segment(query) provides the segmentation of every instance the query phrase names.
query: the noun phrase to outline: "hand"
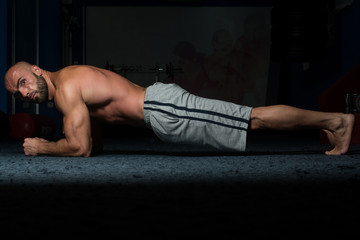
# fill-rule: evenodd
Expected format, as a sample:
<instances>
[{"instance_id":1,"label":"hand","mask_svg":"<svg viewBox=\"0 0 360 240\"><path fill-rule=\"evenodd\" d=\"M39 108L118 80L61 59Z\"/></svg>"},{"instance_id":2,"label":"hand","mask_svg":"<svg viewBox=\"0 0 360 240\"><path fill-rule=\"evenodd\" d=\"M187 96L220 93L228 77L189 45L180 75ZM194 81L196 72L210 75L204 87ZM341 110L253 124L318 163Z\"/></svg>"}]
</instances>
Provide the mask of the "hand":
<instances>
[{"instance_id":1,"label":"hand","mask_svg":"<svg viewBox=\"0 0 360 240\"><path fill-rule=\"evenodd\" d=\"M39 147L42 143L49 142L46 140L41 138L37 138L37 137L35 138L28 138L24 139L24 145L23 143L24 151L25 155L30 156L34 156L38 155L39 151Z\"/></svg>"}]
</instances>

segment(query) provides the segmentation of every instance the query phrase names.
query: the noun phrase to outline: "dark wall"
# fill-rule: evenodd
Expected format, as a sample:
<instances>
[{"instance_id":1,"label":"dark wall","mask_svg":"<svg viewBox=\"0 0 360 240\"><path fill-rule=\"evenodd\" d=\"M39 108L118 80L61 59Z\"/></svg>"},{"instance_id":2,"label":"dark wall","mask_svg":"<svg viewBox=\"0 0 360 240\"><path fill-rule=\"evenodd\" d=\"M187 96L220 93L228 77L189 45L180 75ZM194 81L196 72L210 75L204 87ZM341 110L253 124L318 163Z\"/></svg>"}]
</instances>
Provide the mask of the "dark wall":
<instances>
[{"instance_id":1,"label":"dark wall","mask_svg":"<svg viewBox=\"0 0 360 240\"><path fill-rule=\"evenodd\" d=\"M40 67L46 70L51 71L58 71L61 67L61 41L62 37L61 32L61 2L58 0L39 0L39 63ZM62 114L56 109L53 101L51 101L46 104L40 104L39 109L39 113L50 117L54 119L57 124L58 128L57 135L61 134L62 130Z\"/></svg>"},{"instance_id":2,"label":"dark wall","mask_svg":"<svg viewBox=\"0 0 360 240\"><path fill-rule=\"evenodd\" d=\"M14 30L8 34L14 37L9 45L9 49L14 47L14 57L11 53L11 57L15 58L10 60L15 62L22 61L26 61L33 64L37 64L38 55L38 21L37 14L38 16L37 4L37 0L14 0L9 2L9 6L12 6L12 14L11 18L13 19L9 28L9 30ZM36 113L36 106L34 103L24 102L20 100L16 99L15 106L16 112Z\"/></svg>"},{"instance_id":3,"label":"dark wall","mask_svg":"<svg viewBox=\"0 0 360 240\"><path fill-rule=\"evenodd\" d=\"M266 104L275 104L282 103L314 110L318 110L318 101L319 95L343 75L359 62L360 48L358 43L360 39L359 27L360 5L359 1L353 1L351 5L344 8L339 7L339 1L325 0L326 10L321 12L320 16L328 19L321 20L327 22L328 37L327 42L324 42L325 47L323 48L324 52L318 58L306 60L303 62L278 62L274 61L269 65L270 72L275 72L274 76L269 76L271 80L268 85L268 92L270 99ZM258 7L267 6L272 6L272 1L261 1L243 2L239 1L237 5L252 6ZM311 1L299 1L297 2L308 4L309 9L312 6ZM314 25L318 21L315 11ZM283 2L288 3L288 0Z\"/></svg>"},{"instance_id":4,"label":"dark wall","mask_svg":"<svg viewBox=\"0 0 360 240\"><path fill-rule=\"evenodd\" d=\"M357 30L360 29L360 1L353 1L352 5L338 11L333 10L330 15L331 32L330 41L326 58L320 61L316 61L310 62L305 65L302 63L291 63L283 74L288 81L282 88L280 92L276 92L276 96L285 96L287 104L305 108L314 109L318 109L318 99L319 95L353 67L360 62L360 32ZM54 70L61 67L61 45L60 41L61 37L61 24L59 18L61 14L61 0L48 1L40 0L39 5L41 11L40 18L40 65L50 70ZM6 24L7 6L13 1L7 0L1 0L0 15L1 20L0 29L1 33L0 40L0 74L3 74L10 63L3 57L8 54L9 44L6 44ZM35 43L30 39L17 44L17 52L16 57L31 61L33 58L33 53L28 54L33 51ZM18 21L28 26L32 26L34 20L30 18L33 13L30 1L18 1L22 7L27 4L29 5L24 12L25 16L29 15L29 18L23 16ZM9 103L6 102L5 91L2 83L0 90L0 109L4 111ZM23 33L29 30L28 34L32 34L32 28L22 27ZM269 6L271 1L260 1L260 5L264 5ZM335 0L328 3L334 4Z\"/></svg>"},{"instance_id":5,"label":"dark wall","mask_svg":"<svg viewBox=\"0 0 360 240\"><path fill-rule=\"evenodd\" d=\"M9 0L5 1L1 1L1 19L6 18L1 23L1 31L7 34L1 34L1 39L6 38L4 44L1 40L0 52L1 50L1 60L6 59L1 65L1 71L5 73L8 67L12 65L14 62L23 61L38 65L45 70L54 71L61 69L61 0ZM13 106L11 96L7 93L2 83L0 89L1 96L0 103L1 108L6 110L8 114L23 112L33 114L37 113L51 117L57 122L60 134L62 121L62 117L52 101L38 106L36 104L15 100L15 109Z\"/></svg>"},{"instance_id":6,"label":"dark wall","mask_svg":"<svg viewBox=\"0 0 360 240\"><path fill-rule=\"evenodd\" d=\"M7 37L7 1L5 0L1 0L0 3L0 75L2 80L3 78L7 68ZM0 111L6 112L7 110L6 92L5 88L3 84L1 84L0 87Z\"/></svg>"},{"instance_id":7,"label":"dark wall","mask_svg":"<svg viewBox=\"0 0 360 240\"><path fill-rule=\"evenodd\" d=\"M342 9L336 9L335 1L329 1L329 9L328 22L329 32L329 37L327 51L327 55L323 60L309 62L305 67L303 63L291 63L289 66L288 80L289 79L288 85L283 88L282 96L288 99L287 103L299 107L318 110L318 99L321 93L331 86L340 78L360 62L360 13L360 1L353 1L352 5L346 7Z\"/></svg>"}]
</instances>

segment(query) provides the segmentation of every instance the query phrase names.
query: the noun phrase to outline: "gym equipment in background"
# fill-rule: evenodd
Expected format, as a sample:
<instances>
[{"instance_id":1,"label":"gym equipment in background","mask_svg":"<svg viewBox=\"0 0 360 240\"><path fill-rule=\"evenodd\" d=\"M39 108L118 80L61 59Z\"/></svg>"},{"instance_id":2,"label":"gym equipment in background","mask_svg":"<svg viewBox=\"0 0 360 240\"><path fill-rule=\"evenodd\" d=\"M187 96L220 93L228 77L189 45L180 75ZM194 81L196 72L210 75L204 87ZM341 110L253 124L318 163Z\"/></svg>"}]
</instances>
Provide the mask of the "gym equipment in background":
<instances>
[{"instance_id":1,"label":"gym equipment in background","mask_svg":"<svg viewBox=\"0 0 360 240\"><path fill-rule=\"evenodd\" d=\"M156 64L155 66L149 69L143 69L145 68L139 65L137 66L130 66L124 65L116 66L112 64L110 64L107 60L105 67L105 69L115 72L122 75L122 76L127 77L128 72L129 73L144 74L154 74L155 76L155 82L161 81L160 80L160 74L166 74L167 78L173 79L175 73L183 73L183 70L180 68L175 68L172 62L169 62L167 65L166 63L164 68Z\"/></svg>"},{"instance_id":2,"label":"gym equipment in background","mask_svg":"<svg viewBox=\"0 0 360 240\"><path fill-rule=\"evenodd\" d=\"M10 117L10 138L16 140L23 140L29 137L39 137L47 139L51 139L55 134L57 127L56 122L51 118L47 116L25 113L16 113Z\"/></svg>"}]
</instances>

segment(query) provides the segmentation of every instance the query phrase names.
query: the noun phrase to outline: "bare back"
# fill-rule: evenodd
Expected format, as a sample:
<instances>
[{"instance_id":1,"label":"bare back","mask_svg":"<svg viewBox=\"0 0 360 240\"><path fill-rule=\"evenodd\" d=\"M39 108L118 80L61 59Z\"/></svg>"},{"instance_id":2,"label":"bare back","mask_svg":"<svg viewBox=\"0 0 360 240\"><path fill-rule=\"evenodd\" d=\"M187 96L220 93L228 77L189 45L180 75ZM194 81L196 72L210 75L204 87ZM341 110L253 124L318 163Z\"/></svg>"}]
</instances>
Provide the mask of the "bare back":
<instances>
[{"instance_id":1,"label":"bare back","mask_svg":"<svg viewBox=\"0 0 360 240\"><path fill-rule=\"evenodd\" d=\"M90 116L96 118L112 123L123 124L140 125L144 124L143 106L146 89L131 82L125 78L113 72L91 66L69 66L55 73L55 78L54 82L57 88L57 91L61 91L63 85L71 85L71 91L74 91L80 94L89 111ZM55 103L56 101L56 93L55 98Z\"/></svg>"}]
</instances>

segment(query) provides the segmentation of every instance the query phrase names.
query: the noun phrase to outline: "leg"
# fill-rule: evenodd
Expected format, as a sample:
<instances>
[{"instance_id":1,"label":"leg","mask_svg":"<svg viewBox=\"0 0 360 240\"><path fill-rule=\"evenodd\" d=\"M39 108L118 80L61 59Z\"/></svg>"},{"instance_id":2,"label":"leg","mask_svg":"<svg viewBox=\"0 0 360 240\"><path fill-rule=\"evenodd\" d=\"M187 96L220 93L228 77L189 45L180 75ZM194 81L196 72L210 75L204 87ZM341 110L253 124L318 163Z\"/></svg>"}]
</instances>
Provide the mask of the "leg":
<instances>
[{"instance_id":1,"label":"leg","mask_svg":"<svg viewBox=\"0 0 360 240\"><path fill-rule=\"evenodd\" d=\"M350 114L320 112L300 109L284 105L276 105L272 106L254 108L251 115L250 122L250 130L263 129L286 130L291 130L309 128L315 128L323 130L327 135L330 142L334 147L331 151L327 151L326 154L331 155L340 155L346 153L350 144L352 131L354 124L354 116Z\"/></svg>"}]
</instances>

